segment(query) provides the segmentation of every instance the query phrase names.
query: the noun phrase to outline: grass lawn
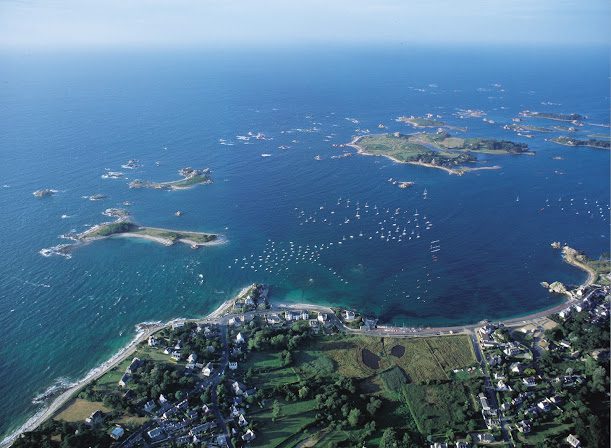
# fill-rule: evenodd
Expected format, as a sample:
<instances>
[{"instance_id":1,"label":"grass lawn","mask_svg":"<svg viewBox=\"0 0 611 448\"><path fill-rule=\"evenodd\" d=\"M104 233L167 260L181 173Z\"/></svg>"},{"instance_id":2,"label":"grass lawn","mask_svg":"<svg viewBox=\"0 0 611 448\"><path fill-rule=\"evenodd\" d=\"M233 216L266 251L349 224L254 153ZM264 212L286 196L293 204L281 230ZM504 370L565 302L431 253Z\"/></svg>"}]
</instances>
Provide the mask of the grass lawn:
<instances>
[{"instance_id":1,"label":"grass lawn","mask_svg":"<svg viewBox=\"0 0 611 448\"><path fill-rule=\"evenodd\" d=\"M473 412L472 393L465 383L443 383L430 385L410 384L404 387L404 397L419 430L424 435L444 433L445 429L452 428L462 430L466 429L466 422L470 417L462 410L465 405Z\"/></svg>"},{"instance_id":2,"label":"grass lawn","mask_svg":"<svg viewBox=\"0 0 611 448\"><path fill-rule=\"evenodd\" d=\"M540 442L543 442L547 437L554 436L564 433L568 434L574 425L570 424L556 424L552 422L547 423L543 423L539 426L532 429L532 432L527 435L522 434L518 434L518 438L522 441L526 442L530 445L535 445Z\"/></svg>"},{"instance_id":3,"label":"grass lawn","mask_svg":"<svg viewBox=\"0 0 611 448\"><path fill-rule=\"evenodd\" d=\"M252 446L265 447L271 448L280 446L286 441L302 434L302 429L307 425L314 421L316 404L314 400L287 402L283 400L278 400L281 407L281 415L274 423L271 412L272 401L262 410L250 414L252 419L257 421L260 429Z\"/></svg>"},{"instance_id":4,"label":"grass lawn","mask_svg":"<svg viewBox=\"0 0 611 448\"><path fill-rule=\"evenodd\" d=\"M105 413L111 412L111 409L107 407L101 402L92 402L84 399L76 398L67 405L55 418L55 420L61 420L69 422L76 422L83 421L93 413L94 411L99 410Z\"/></svg>"},{"instance_id":5,"label":"grass lawn","mask_svg":"<svg viewBox=\"0 0 611 448\"><path fill-rule=\"evenodd\" d=\"M299 377L296 373L293 367L283 367L280 358L280 352L251 352L246 362L242 364L241 369L248 370L249 368L258 369L264 369L259 373L255 373L251 381L256 385L268 387L294 383L299 381Z\"/></svg>"}]
</instances>

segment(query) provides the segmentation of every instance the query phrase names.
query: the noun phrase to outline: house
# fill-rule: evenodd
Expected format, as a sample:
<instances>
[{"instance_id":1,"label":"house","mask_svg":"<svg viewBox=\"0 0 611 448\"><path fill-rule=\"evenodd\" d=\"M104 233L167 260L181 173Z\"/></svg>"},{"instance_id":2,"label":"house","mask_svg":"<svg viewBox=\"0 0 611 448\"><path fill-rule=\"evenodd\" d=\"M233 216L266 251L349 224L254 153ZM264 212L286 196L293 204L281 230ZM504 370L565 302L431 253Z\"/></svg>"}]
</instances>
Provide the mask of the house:
<instances>
[{"instance_id":1,"label":"house","mask_svg":"<svg viewBox=\"0 0 611 448\"><path fill-rule=\"evenodd\" d=\"M204 376L209 377L211 374L213 370L212 364L213 363L209 362L203 367L202 372Z\"/></svg>"},{"instance_id":2,"label":"house","mask_svg":"<svg viewBox=\"0 0 611 448\"><path fill-rule=\"evenodd\" d=\"M510 389L510 387L506 385L506 384L503 380L499 380L497 384L497 391L509 391Z\"/></svg>"},{"instance_id":3,"label":"house","mask_svg":"<svg viewBox=\"0 0 611 448\"><path fill-rule=\"evenodd\" d=\"M184 321L181 321L177 322L173 322L172 325L172 330L175 330L184 327L185 323Z\"/></svg>"},{"instance_id":4,"label":"house","mask_svg":"<svg viewBox=\"0 0 611 448\"><path fill-rule=\"evenodd\" d=\"M239 332L236 337L236 343L238 344L242 344L246 341L245 340L241 333Z\"/></svg>"},{"instance_id":5,"label":"house","mask_svg":"<svg viewBox=\"0 0 611 448\"><path fill-rule=\"evenodd\" d=\"M309 326L313 328L318 327L319 321L316 319L310 319L309 322Z\"/></svg>"},{"instance_id":6,"label":"house","mask_svg":"<svg viewBox=\"0 0 611 448\"><path fill-rule=\"evenodd\" d=\"M127 384L131 379L131 374L130 376L127 372L126 374L125 372L119 381L118 385L121 387L125 387Z\"/></svg>"},{"instance_id":7,"label":"house","mask_svg":"<svg viewBox=\"0 0 611 448\"><path fill-rule=\"evenodd\" d=\"M144 408L145 412L150 413L156 408L156 405L154 401L152 400L151 400L146 403L145 402Z\"/></svg>"},{"instance_id":8,"label":"house","mask_svg":"<svg viewBox=\"0 0 611 448\"><path fill-rule=\"evenodd\" d=\"M153 441L158 441L164 438L164 434L162 428L158 427L147 432L148 437Z\"/></svg>"},{"instance_id":9,"label":"house","mask_svg":"<svg viewBox=\"0 0 611 448\"><path fill-rule=\"evenodd\" d=\"M168 402L168 401L163 394L160 394L159 399L158 399L160 404L162 405Z\"/></svg>"},{"instance_id":10,"label":"house","mask_svg":"<svg viewBox=\"0 0 611 448\"><path fill-rule=\"evenodd\" d=\"M511 372L521 374L524 370L524 366L523 364L518 362L515 362L510 365L510 370Z\"/></svg>"},{"instance_id":11,"label":"house","mask_svg":"<svg viewBox=\"0 0 611 448\"><path fill-rule=\"evenodd\" d=\"M566 441L571 447L576 448L580 447L581 446L581 442L579 440L575 435L571 434L568 437L567 435Z\"/></svg>"},{"instance_id":12,"label":"house","mask_svg":"<svg viewBox=\"0 0 611 448\"><path fill-rule=\"evenodd\" d=\"M492 434L488 433L477 433L473 434L473 439L478 442L485 443L490 443L494 442L494 437Z\"/></svg>"},{"instance_id":13,"label":"house","mask_svg":"<svg viewBox=\"0 0 611 448\"><path fill-rule=\"evenodd\" d=\"M235 395L242 395L244 392L244 388L241 384L236 381L235 380L232 384L232 390L233 390Z\"/></svg>"},{"instance_id":14,"label":"house","mask_svg":"<svg viewBox=\"0 0 611 448\"><path fill-rule=\"evenodd\" d=\"M153 336L149 336L148 341L148 345L151 347L156 347L158 344L158 340Z\"/></svg>"},{"instance_id":15,"label":"house","mask_svg":"<svg viewBox=\"0 0 611 448\"><path fill-rule=\"evenodd\" d=\"M290 311L286 310L284 314L285 320L290 321L296 321L300 319L300 313L298 312Z\"/></svg>"},{"instance_id":16,"label":"house","mask_svg":"<svg viewBox=\"0 0 611 448\"><path fill-rule=\"evenodd\" d=\"M114 440L118 440L123 436L125 432L123 428L121 426L117 426L111 431L110 435Z\"/></svg>"},{"instance_id":17,"label":"house","mask_svg":"<svg viewBox=\"0 0 611 448\"><path fill-rule=\"evenodd\" d=\"M235 362L229 362L228 366L230 370L236 370L238 367L238 363L234 361Z\"/></svg>"},{"instance_id":18,"label":"house","mask_svg":"<svg viewBox=\"0 0 611 448\"><path fill-rule=\"evenodd\" d=\"M354 321L356 318L356 313L353 311L348 310L344 310L342 313L344 320L349 321Z\"/></svg>"},{"instance_id":19,"label":"house","mask_svg":"<svg viewBox=\"0 0 611 448\"><path fill-rule=\"evenodd\" d=\"M530 377L523 378L523 383L528 387L532 387L536 386L536 381L534 377L530 376Z\"/></svg>"},{"instance_id":20,"label":"house","mask_svg":"<svg viewBox=\"0 0 611 448\"><path fill-rule=\"evenodd\" d=\"M527 420L523 420L516 424L518 431L526 434L530 432L531 430L531 422Z\"/></svg>"},{"instance_id":21,"label":"house","mask_svg":"<svg viewBox=\"0 0 611 448\"><path fill-rule=\"evenodd\" d=\"M250 295L246 297L245 301L245 305L250 307L255 306L255 303L252 297Z\"/></svg>"},{"instance_id":22,"label":"house","mask_svg":"<svg viewBox=\"0 0 611 448\"><path fill-rule=\"evenodd\" d=\"M548 412L550 409L550 405L547 399L546 399L544 400L543 400L538 403L537 402L537 407L543 411L544 412Z\"/></svg>"},{"instance_id":23,"label":"house","mask_svg":"<svg viewBox=\"0 0 611 448\"><path fill-rule=\"evenodd\" d=\"M556 395L556 396L551 397L549 400L551 403L557 406L561 405L564 401L561 397Z\"/></svg>"},{"instance_id":24,"label":"house","mask_svg":"<svg viewBox=\"0 0 611 448\"><path fill-rule=\"evenodd\" d=\"M249 442L255 439L255 433L250 429L248 429L242 437L241 437L243 441L248 442ZM218 440L217 441L218 443Z\"/></svg>"},{"instance_id":25,"label":"house","mask_svg":"<svg viewBox=\"0 0 611 448\"><path fill-rule=\"evenodd\" d=\"M567 308L559 312L559 317L564 320L566 320L572 314L572 310L571 308Z\"/></svg>"},{"instance_id":26,"label":"house","mask_svg":"<svg viewBox=\"0 0 611 448\"><path fill-rule=\"evenodd\" d=\"M266 322L271 325L275 325L280 323L281 321L281 319L279 315L275 313L271 313L266 315Z\"/></svg>"},{"instance_id":27,"label":"house","mask_svg":"<svg viewBox=\"0 0 611 448\"><path fill-rule=\"evenodd\" d=\"M135 357L130 364L126 369L125 373L129 374L133 374L142 363L140 359L136 357Z\"/></svg>"},{"instance_id":28,"label":"house","mask_svg":"<svg viewBox=\"0 0 611 448\"><path fill-rule=\"evenodd\" d=\"M456 448L469 448L469 444L465 441L457 441L455 445Z\"/></svg>"},{"instance_id":29,"label":"house","mask_svg":"<svg viewBox=\"0 0 611 448\"><path fill-rule=\"evenodd\" d=\"M100 424L103 422L104 418L102 411L98 410L92 412L89 417L85 419L85 423L90 426L92 427Z\"/></svg>"},{"instance_id":30,"label":"house","mask_svg":"<svg viewBox=\"0 0 611 448\"><path fill-rule=\"evenodd\" d=\"M515 356L519 355L522 351L520 348L513 345L508 345L510 346L505 347L503 351L507 356Z\"/></svg>"},{"instance_id":31,"label":"house","mask_svg":"<svg viewBox=\"0 0 611 448\"><path fill-rule=\"evenodd\" d=\"M328 320L328 316L327 313L323 313L319 312L317 318L318 321L322 323L326 322Z\"/></svg>"},{"instance_id":32,"label":"house","mask_svg":"<svg viewBox=\"0 0 611 448\"><path fill-rule=\"evenodd\" d=\"M174 361L179 361L181 358L181 353L177 351L173 351L171 354L171 359L176 360Z\"/></svg>"},{"instance_id":33,"label":"house","mask_svg":"<svg viewBox=\"0 0 611 448\"><path fill-rule=\"evenodd\" d=\"M306 311L301 311L300 314L300 319L303 320L308 320L309 318L309 313Z\"/></svg>"},{"instance_id":34,"label":"house","mask_svg":"<svg viewBox=\"0 0 611 448\"><path fill-rule=\"evenodd\" d=\"M246 419L243 414L240 414L238 418L238 424L243 427L248 425L248 421Z\"/></svg>"},{"instance_id":35,"label":"house","mask_svg":"<svg viewBox=\"0 0 611 448\"><path fill-rule=\"evenodd\" d=\"M197 359L197 355L193 353L191 353L187 359L187 362L190 363L195 363L195 362Z\"/></svg>"},{"instance_id":36,"label":"house","mask_svg":"<svg viewBox=\"0 0 611 448\"><path fill-rule=\"evenodd\" d=\"M432 448L448 448L448 447L447 443L443 442L436 442L432 444L429 446Z\"/></svg>"},{"instance_id":37,"label":"house","mask_svg":"<svg viewBox=\"0 0 611 448\"><path fill-rule=\"evenodd\" d=\"M491 409L487 398L484 393L480 393L479 396L483 412L484 411L490 411Z\"/></svg>"},{"instance_id":38,"label":"house","mask_svg":"<svg viewBox=\"0 0 611 448\"><path fill-rule=\"evenodd\" d=\"M188 401L189 400L185 399L184 400L177 404L176 407L179 410L184 410L188 408Z\"/></svg>"},{"instance_id":39,"label":"house","mask_svg":"<svg viewBox=\"0 0 611 448\"><path fill-rule=\"evenodd\" d=\"M202 411L205 415L206 414L210 412L210 410L208 406L204 404L202 407Z\"/></svg>"}]
</instances>

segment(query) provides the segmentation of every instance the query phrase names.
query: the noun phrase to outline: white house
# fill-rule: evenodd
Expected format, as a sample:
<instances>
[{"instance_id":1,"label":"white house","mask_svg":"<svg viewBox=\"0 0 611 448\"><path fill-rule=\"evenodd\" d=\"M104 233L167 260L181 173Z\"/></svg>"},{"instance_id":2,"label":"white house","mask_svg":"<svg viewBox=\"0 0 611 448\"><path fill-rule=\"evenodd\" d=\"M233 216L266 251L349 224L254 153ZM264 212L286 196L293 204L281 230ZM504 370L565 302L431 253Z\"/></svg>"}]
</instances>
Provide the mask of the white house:
<instances>
[{"instance_id":1,"label":"white house","mask_svg":"<svg viewBox=\"0 0 611 448\"><path fill-rule=\"evenodd\" d=\"M248 429L242 437L242 440L246 442L249 442L255 439L255 433L250 429Z\"/></svg>"},{"instance_id":2,"label":"white house","mask_svg":"<svg viewBox=\"0 0 611 448\"><path fill-rule=\"evenodd\" d=\"M149 413L153 411L156 407L155 403L153 400L149 400L144 406L144 408L145 412Z\"/></svg>"},{"instance_id":3,"label":"white house","mask_svg":"<svg viewBox=\"0 0 611 448\"><path fill-rule=\"evenodd\" d=\"M229 369L232 370L236 370L238 367L238 363L234 361L235 362L229 362L228 365Z\"/></svg>"},{"instance_id":4,"label":"white house","mask_svg":"<svg viewBox=\"0 0 611 448\"><path fill-rule=\"evenodd\" d=\"M347 321L351 321L355 320L356 316L355 311L345 310L344 311L342 314L345 320Z\"/></svg>"},{"instance_id":5,"label":"white house","mask_svg":"<svg viewBox=\"0 0 611 448\"><path fill-rule=\"evenodd\" d=\"M197 359L197 355L193 353L191 353L188 358L187 361L190 363L195 363L195 362Z\"/></svg>"},{"instance_id":6,"label":"white house","mask_svg":"<svg viewBox=\"0 0 611 448\"><path fill-rule=\"evenodd\" d=\"M237 344L241 344L245 342L245 340L241 333L238 333L236 337L236 342Z\"/></svg>"},{"instance_id":7,"label":"white house","mask_svg":"<svg viewBox=\"0 0 611 448\"><path fill-rule=\"evenodd\" d=\"M202 372L204 376L209 377L211 374L213 370L213 368L211 362L209 362L203 367Z\"/></svg>"},{"instance_id":8,"label":"white house","mask_svg":"<svg viewBox=\"0 0 611 448\"><path fill-rule=\"evenodd\" d=\"M569 445L574 448L577 448L581 446L581 442L579 440L575 435L571 434L568 436L567 436L566 440Z\"/></svg>"},{"instance_id":9,"label":"white house","mask_svg":"<svg viewBox=\"0 0 611 448\"><path fill-rule=\"evenodd\" d=\"M327 321L328 317L327 313L320 313L319 311L317 318L319 322L323 323Z\"/></svg>"},{"instance_id":10,"label":"white house","mask_svg":"<svg viewBox=\"0 0 611 448\"><path fill-rule=\"evenodd\" d=\"M158 344L158 340L153 336L149 336L148 341L148 345L151 347L156 347Z\"/></svg>"},{"instance_id":11,"label":"white house","mask_svg":"<svg viewBox=\"0 0 611 448\"><path fill-rule=\"evenodd\" d=\"M243 427L248 425L248 423L246 419L243 414L240 414L238 420L238 424Z\"/></svg>"}]
</instances>

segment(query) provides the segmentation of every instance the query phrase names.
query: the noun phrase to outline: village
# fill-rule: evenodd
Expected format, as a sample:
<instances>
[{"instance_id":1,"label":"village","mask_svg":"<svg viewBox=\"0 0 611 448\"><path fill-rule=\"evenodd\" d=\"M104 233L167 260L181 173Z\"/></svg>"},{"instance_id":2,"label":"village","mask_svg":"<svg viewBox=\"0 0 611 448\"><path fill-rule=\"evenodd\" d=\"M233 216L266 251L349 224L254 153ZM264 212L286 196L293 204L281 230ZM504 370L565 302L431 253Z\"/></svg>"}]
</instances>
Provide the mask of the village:
<instances>
[{"instance_id":1,"label":"village","mask_svg":"<svg viewBox=\"0 0 611 448\"><path fill-rule=\"evenodd\" d=\"M311 393L299 375L287 381L276 381L275 373L294 364L294 359L302 357L301 348L322 338L340 339L348 337L376 339L387 330L377 328L377 321L350 310L270 304L268 286L254 284L235 299L225 314L199 321L175 320L140 343L135 353L118 367L84 388L73 402L52 420L56 423L84 402L97 407L83 421L62 424L82 443L82 437L109 441L96 446L131 447L208 446L218 447L268 446L266 435L296 397L307 399ZM521 325L486 322L477 326L465 327L464 336L455 335L452 330L443 335L413 337L402 340L445 340L463 336L474 359L449 373L455 376L471 375L482 388L470 389L479 416L469 426L474 431L456 429L451 438L430 435L421 441L399 446L429 446L435 448L482 446L545 446L538 443L547 439L551 446L582 447L583 431L574 421L587 413L586 397L606 390L608 378L604 365L608 360L609 286L590 285L573 291L573 300L557 314L538 322ZM366 358L363 348L361 367L372 372L381 367ZM57 424L49 423L42 431L57 431ZM276 357L277 364L270 368L269 353Z\"/></svg>"}]
</instances>

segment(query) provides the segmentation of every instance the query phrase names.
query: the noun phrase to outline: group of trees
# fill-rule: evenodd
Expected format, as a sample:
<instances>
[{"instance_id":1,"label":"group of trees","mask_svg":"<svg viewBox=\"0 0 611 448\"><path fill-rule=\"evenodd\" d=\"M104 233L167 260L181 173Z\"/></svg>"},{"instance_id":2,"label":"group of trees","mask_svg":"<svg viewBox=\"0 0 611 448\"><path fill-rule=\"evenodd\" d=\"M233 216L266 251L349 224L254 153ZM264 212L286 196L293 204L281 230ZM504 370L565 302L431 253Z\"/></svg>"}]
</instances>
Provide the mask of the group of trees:
<instances>
[{"instance_id":1,"label":"group of trees","mask_svg":"<svg viewBox=\"0 0 611 448\"><path fill-rule=\"evenodd\" d=\"M54 420L46 420L40 427L33 431L24 433L11 445L15 448L77 448L81 447L100 448L105 448L111 445L112 440L104 429L95 428L91 428L82 423L59 422Z\"/></svg>"}]
</instances>

